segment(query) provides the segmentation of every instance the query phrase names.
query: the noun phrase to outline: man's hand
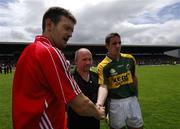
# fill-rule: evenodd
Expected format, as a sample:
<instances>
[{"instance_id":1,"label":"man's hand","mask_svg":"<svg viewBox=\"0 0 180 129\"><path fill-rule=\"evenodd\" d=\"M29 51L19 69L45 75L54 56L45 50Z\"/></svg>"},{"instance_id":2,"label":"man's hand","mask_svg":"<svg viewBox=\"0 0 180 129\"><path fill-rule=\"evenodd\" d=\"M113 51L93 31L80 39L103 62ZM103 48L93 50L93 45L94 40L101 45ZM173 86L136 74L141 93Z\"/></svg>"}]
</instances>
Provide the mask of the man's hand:
<instances>
[{"instance_id":1,"label":"man's hand","mask_svg":"<svg viewBox=\"0 0 180 129\"><path fill-rule=\"evenodd\" d=\"M98 111L97 116L95 116L96 119L101 120L106 118L105 111L105 107L100 106L96 106Z\"/></svg>"},{"instance_id":2,"label":"man's hand","mask_svg":"<svg viewBox=\"0 0 180 129\"><path fill-rule=\"evenodd\" d=\"M98 103L96 103L97 108L99 108L103 107L103 105Z\"/></svg>"}]
</instances>

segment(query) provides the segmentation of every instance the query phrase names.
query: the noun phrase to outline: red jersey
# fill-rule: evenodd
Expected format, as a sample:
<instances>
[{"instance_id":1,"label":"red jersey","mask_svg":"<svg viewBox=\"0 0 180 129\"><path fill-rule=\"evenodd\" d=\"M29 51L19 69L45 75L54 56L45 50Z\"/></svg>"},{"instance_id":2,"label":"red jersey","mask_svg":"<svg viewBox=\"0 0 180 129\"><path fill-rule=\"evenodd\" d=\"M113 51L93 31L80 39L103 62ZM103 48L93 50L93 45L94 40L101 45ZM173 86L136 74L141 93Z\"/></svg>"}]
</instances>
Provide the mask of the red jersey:
<instances>
[{"instance_id":1,"label":"red jersey","mask_svg":"<svg viewBox=\"0 0 180 129\"><path fill-rule=\"evenodd\" d=\"M69 69L69 65L66 60L66 59L60 50L52 46L49 40L42 36L36 36L35 42L26 47L19 59L17 63L13 83L12 113L13 121L13 125L14 129L65 129L66 127L65 105L81 92L77 84L71 75Z\"/></svg>"}]
</instances>

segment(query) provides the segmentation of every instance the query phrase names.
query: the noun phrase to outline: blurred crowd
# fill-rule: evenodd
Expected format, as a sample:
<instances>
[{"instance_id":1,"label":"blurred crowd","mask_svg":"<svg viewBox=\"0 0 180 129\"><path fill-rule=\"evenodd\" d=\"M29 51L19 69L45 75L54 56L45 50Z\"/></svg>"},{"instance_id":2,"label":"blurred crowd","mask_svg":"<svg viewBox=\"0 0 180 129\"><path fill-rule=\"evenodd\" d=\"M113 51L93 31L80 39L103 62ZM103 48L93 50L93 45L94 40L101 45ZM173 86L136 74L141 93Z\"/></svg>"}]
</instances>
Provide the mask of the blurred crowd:
<instances>
[{"instance_id":1,"label":"blurred crowd","mask_svg":"<svg viewBox=\"0 0 180 129\"><path fill-rule=\"evenodd\" d=\"M3 74L4 73L5 74L12 73L12 65L10 64L0 64L0 73Z\"/></svg>"}]
</instances>

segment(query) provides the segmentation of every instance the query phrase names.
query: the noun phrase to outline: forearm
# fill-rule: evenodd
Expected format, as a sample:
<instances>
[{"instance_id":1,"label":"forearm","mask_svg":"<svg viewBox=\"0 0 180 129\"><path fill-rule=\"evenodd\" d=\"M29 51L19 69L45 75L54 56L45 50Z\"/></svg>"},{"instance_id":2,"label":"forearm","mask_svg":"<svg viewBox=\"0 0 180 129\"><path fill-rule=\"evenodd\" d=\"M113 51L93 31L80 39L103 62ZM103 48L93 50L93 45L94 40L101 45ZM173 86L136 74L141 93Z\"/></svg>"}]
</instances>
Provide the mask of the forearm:
<instances>
[{"instance_id":1,"label":"forearm","mask_svg":"<svg viewBox=\"0 0 180 129\"><path fill-rule=\"evenodd\" d=\"M134 84L137 86L138 86L138 80L136 76L134 76L133 79Z\"/></svg>"},{"instance_id":2,"label":"forearm","mask_svg":"<svg viewBox=\"0 0 180 129\"><path fill-rule=\"evenodd\" d=\"M82 116L93 116L98 119L102 119L103 112L102 110L100 111L92 101L87 97L83 94L82 93L80 94L73 99L69 104L70 107L78 114Z\"/></svg>"},{"instance_id":3,"label":"forearm","mask_svg":"<svg viewBox=\"0 0 180 129\"><path fill-rule=\"evenodd\" d=\"M136 76L133 77L134 86L136 86L137 94L138 97L138 80Z\"/></svg>"},{"instance_id":4,"label":"forearm","mask_svg":"<svg viewBox=\"0 0 180 129\"><path fill-rule=\"evenodd\" d=\"M100 86L98 92L97 105L102 106L103 106L106 100L108 94L108 90L106 85L102 85L104 86Z\"/></svg>"}]
</instances>

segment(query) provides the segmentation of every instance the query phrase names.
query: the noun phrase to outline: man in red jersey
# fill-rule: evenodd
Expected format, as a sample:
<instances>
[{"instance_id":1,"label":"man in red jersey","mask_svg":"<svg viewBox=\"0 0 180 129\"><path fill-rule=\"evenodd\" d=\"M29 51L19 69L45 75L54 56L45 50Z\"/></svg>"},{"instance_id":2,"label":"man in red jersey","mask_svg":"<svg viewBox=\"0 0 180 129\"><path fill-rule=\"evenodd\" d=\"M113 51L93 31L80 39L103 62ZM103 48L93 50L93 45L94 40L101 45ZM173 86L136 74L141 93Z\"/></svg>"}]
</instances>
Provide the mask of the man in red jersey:
<instances>
[{"instance_id":1,"label":"man in red jersey","mask_svg":"<svg viewBox=\"0 0 180 129\"><path fill-rule=\"evenodd\" d=\"M66 125L65 106L68 105L75 111L80 115L87 116L93 116L98 119L102 119L105 117L104 108L98 108L85 96L84 96L79 87L73 78L68 68L69 64L67 63L66 59L60 49L66 47L67 42L72 35L76 21L74 17L68 10L58 7L50 7L46 12L43 17L42 25L43 33L41 36L37 36L34 42L25 48L17 63L13 83L12 113L13 123L13 128L16 129L65 129Z\"/></svg>"}]
</instances>

